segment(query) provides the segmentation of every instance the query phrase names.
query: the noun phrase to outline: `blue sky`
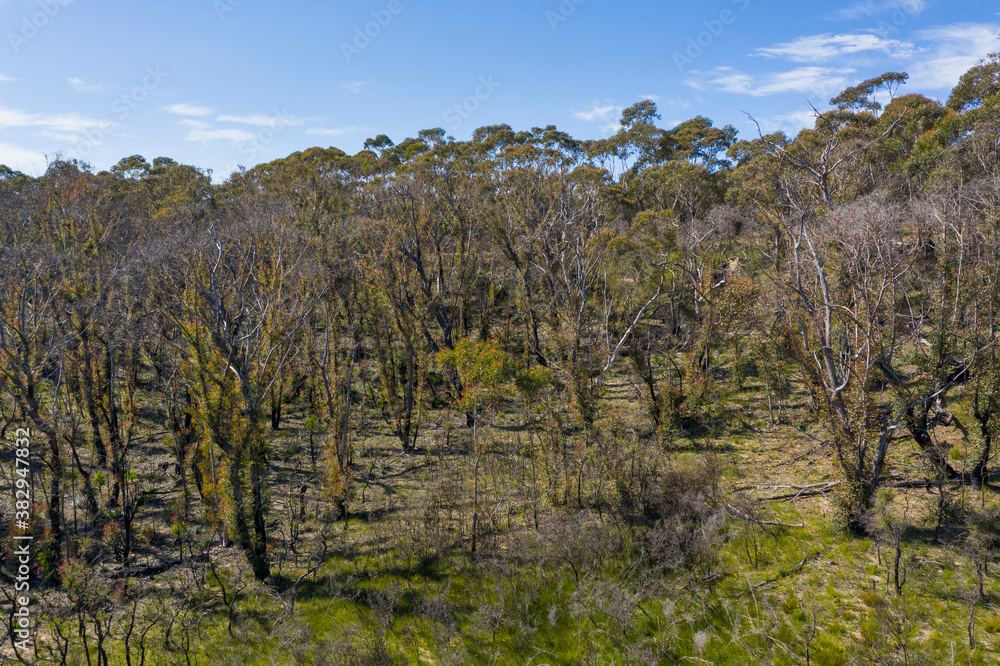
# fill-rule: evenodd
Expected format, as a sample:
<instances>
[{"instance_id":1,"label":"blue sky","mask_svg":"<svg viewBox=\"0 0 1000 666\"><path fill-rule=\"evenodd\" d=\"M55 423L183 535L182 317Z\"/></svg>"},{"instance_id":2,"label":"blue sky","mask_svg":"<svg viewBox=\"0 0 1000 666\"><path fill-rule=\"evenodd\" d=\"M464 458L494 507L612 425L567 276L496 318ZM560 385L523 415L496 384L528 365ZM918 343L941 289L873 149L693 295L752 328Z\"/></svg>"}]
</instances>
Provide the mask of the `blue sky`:
<instances>
[{"instance_id":1,"label":"blue sky","mask_svg":"<svg viewBox=\"0 0 1000 666\"><path fill-rule=\"evenodd\" d=\"M506 123L519 130L552 124L580 139L613 134L621 109L644 98L655 99L665 128L698 114L736 126L744 137L757 131L744 112L754 115L764 129L794 132L811 123L811 104L821 108L841 89L886 71L908 71L912 77L903 90L945 99L960 75L989 52L1000 50L1000 6L995 1L879 0L809 3L768 0L649 0L621 2L606 0L440 0L368 0L361 2L230 0L101 0L0 0L0 162L37 176L44 171L47 155L81 159L103 170L127 155L162 156L213 170L218 181L240 165L251 166L320 144L357 153L366 138L384 133L397 142L423 129L441 127L460 140L482 125Z\"/></svg>"}]
</instances>

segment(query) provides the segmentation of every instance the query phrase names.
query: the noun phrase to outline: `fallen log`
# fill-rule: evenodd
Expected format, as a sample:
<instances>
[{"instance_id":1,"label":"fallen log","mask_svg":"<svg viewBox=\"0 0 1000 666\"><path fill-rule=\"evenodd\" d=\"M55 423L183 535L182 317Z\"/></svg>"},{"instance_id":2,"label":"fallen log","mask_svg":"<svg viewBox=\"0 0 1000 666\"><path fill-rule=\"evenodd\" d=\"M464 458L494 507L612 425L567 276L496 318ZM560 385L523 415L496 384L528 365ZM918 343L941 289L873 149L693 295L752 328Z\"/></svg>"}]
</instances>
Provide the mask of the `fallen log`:
<instances>
[{"instance_id":1,"label":"fallen log","mask_svg":"<svg viewBox=\"0 0 1000 666\"><path fill-rule=\"evenodd\" d=\"M842 480L833 482L826 482L802 486L787 485L775 487L785 487L798 490L798 492L761 498L760 501L770 501L787 500L792 501L796 499L825 494L835 487L841 484Z\"/></svg>"}]
</instances>

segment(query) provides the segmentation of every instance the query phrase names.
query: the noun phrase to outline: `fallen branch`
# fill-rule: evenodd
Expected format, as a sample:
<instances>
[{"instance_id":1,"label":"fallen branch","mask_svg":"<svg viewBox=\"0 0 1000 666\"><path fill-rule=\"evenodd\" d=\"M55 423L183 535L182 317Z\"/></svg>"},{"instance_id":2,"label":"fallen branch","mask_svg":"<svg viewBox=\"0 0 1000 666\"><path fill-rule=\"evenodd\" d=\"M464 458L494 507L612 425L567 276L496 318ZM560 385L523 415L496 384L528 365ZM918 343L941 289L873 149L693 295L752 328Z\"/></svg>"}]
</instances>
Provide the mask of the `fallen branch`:
<instances>
[{"instance_id":1,"label":"fallen branch","mask_svg":"<svg viewBox=\"0 0 1000 666\"><path fill-rule=\"evenodd\" d=\"M740 511L728 503L727 506L735 515L760 525L787 527L804 527L804 523L792 524L770 521L760 520L752 517Z\"/></svg>"},{"instance_id":2,"label":"fallen branch","mask_svg":"<svg viewBox=\"0 0 1000 666\"><path fill-rule=\"evenodd\" d=\"M953 478L947 478L939 480L933 479L902 481L895 483L886 485L885 487L910 489L915 488L925 488L929 490L935 488L940 483L943 485L974 485L974 480L970 477L964 478L960 475Z\"/></svg>"},{"instance_id":3,"label":"fallen branch","mask_svg":"<svg viewBox=\"0 0 1000 666\"><path fill-rule=\"evenodd\" d=\"M829 441L823 440L816 446L812 448L805 453L791 460L781 463L776 464L775 468L793 464L806 458L816 451L828 445Z\"/></svg>"},{"instance_id":4,"label":"fallen branch","mask_svg":"<svg viewBox=\"0 0 1000 666\"><path fill-rule=\"evenodd\" d=\"M764 586L781 580L801 571L805 564L811 559L813 559L823 554L826 549L823 549L804 557L801 562L792 569L780 573L777 577L763 581L751 587L754 591Z\"/></svg>"},{"instance_id":5,"label":"fallen branch","mask_svg":"<svg viewBox=\"0 0 1000 666\"><path fill-rule=\"evenodd\" d=\"M782 487L796 489L798 492L762 498L759 501L767 501L788 500L792 501L796 499L810 497L827 493L833 488L841 484L842 480L833 482L826 482L804 486L785 485L776 487Z\"/></svg>"},{"instance_id":6,"label":"fallen branch","mask_svg":"<svg viewBox=\"0 0 1000 666\"><path fill-rule=\"evenodd\" d=\"M841 480L834 482L826 482L804 486L799 486L784 484L763 484L755 487L786 488L795 490L798 492L761 498L758 501L771 501L786 500L793 501L797 499L811 497L825 494L835 487L843 483ZM929 479L916 481L912 480L887 484L883 487L906 489L923 488L930 489L937 485L940 481ZM957 479L942 479L940 483L950 485L971 484L971 479L955 478Z\"/></svg>"},{"instance_id":7,"label":"fallen branch","mask_svg":"<svg viewBox=\"0 0 1000 666\"><path fill-rule=\"evenodd\" d=\"M820 484L814 484L803 486L791 484L771 483L756 483L740 486L736 486L731 489L734 491L741 491L750 489L759 490L763 488L774 488L778 489L783 488L795 489L810 488L829 482L823 482Z\"/></svg>"}]
</instances>

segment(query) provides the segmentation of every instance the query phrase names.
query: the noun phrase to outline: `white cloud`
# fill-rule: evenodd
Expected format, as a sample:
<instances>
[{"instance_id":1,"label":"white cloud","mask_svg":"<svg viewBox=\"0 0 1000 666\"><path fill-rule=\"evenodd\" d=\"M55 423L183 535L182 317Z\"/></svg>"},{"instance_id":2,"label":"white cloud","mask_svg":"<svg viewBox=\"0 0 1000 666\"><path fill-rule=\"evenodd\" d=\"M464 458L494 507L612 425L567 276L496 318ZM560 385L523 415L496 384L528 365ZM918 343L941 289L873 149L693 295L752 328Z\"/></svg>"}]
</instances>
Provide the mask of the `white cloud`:
<instances>
[{"instance_id":1,"label":"white cloud","mask_svg":"<svg viewBox=\"0 0 1000 666\"><path fill-rule=\"evenodd\" d=\"M27 112L23 110L0 106L0 130L11 128L23 128L34 127L59 132L81 132L94 128L106 128L110 121L91 118L75 113L53 114Z\"/></svg>"},{"instance_id":2,"label":"white cloud","mask_svg":"<svg viewBox=\"0 0 1000 666\"><path fill-rule=\"evenodd\" d=\"M846 75L851 73L855 70L815 66L806 66L784 72L753 75L742 72L731 67L719 67L708 73L692 72L697 78L689 78L683 83L699 90L711 90L750 95L756 97L782 93L801 92L823 96L843 89L847 83Z\"/></svg>"},{"instance_id":3,"label":"white cloud","mask_svg":"<svg viewBox=\"0 0 1000 666\"><path fill-rule=\"evenodd\" d=\"M205 142L222 139L238 143L254 141L257 138L255 134L245 130L229 128L218 128L202 121L190 119L185 119L180 122L189 128L185 140L195 142Z\"/></svg>"},{"instance_id":4,"label":"white cloud","mask_svg":"<svg viewBox=\"0 0 1000 666\"><path fill-rule=\"evenodd\" d=\"M13 169L28 173L33 172L38 173L43 172L46 166L46 159L44 154L35 151L11 144L5 143L0 143L0 164L4 164Z\"/></svg>"},{"instance_id":5,"label":"white cloud","mask_svg":"<svg viewBox=\"0 0 1000 666\"><path fill-rule=\"evenodd\" d=\"M100 84L88 84L84 82L84 80L79 77L73 77L67 80L74 90L78 92L97 92L103 89Z\"/></svg>"},{"instance_id":6,"label":"white cloud","mask_svg":"<svg viewBox=\"0 0 1000 666\"><path fill-rule=\"evenodd\" d=\"M6 75L0 74L0 82L13 82L19 80L17 79Z\"/></svg>"},{"instance_id":7,"label":"white cloud","mask_svg":"<svg viewBox=\"0 0 1000 666\"><path fill-rule=\"evenodd\" d=\"M684 81L685 84L699 90L708 90L712 88L720 88L724 91L746 93L754 84L754 77L727 66L721 66L714 69L711 73L705 74L696 70L691 73L704 78L691 78Z\"/></svg>"},{"instance_id":8,"label":"white cloud","mask_svg":"<svg viewBox=\"0 0 1000 666\"><path fill-rule=\"evenodd\" d=\"M624 108L609 102L602 102L592 101L588 109L574 112L573 114L576 118L590 122L597 121L608 121L619 116Z\"/></svg>"},{"instance_id":9,"label":"white cloud","mask_svg":"<svg viewBox=\"0 0 1000 666\"><path fill-rule=\"evenodd\" d=\"M185 116L206 116L214 113L214 108L183 103L179 103L166 108L167 111L173 114Z\"/></svg>"},{"instance_id":10,"label":"white cloud","mask_svg":"<svg viewBox=\"0 0 1000 666\"><path fill-rule=\"evenodd\" d=\"M681 99L669 98L664 101L664 106L668 106L672 111L677 112L684 111L691 107L692 101L689 99Z\"/></svg>"},{"instance_id":11,"label":"white cloud","mask_svg":"<svg viewBox=\"0 0 1000 666\"><path fill-rule=\"evenodd\" d=\"M247 131L235 129L209 129L205 130L189 130L188 141L209 141L219 139L225 139L234 142L250 142L256 140L256 135Z\"/></svg>"},{"instance_id":12,"label":"white cloud","mask_svg":"<svg viewBox=\"0 0 1000 666\"><path fill-rule=\"evenodd\" d=\"M931 42L932 46L925 50L926 55L909 68L911 86L920 89L949 89L956 85L961 75L990 53L997 50L999 26L995 24L982 24L964 23L935 27L921 30L916 33L917 38Z\"/></svg>"},{"instance_id":13,"label":"white cloud","mask_svg":"<svg viewBox=\"0 0 1000 666\"><path fill-rule=\"evenodd\" d=\"M849 7L840 10L835 16L840 19L847 20L853 20L872 16L889 11L900 11L912 16L917 16L931 5L931 0L881 0L877 2L870 0L859 2Z\"/></svg>"},{"instance_id":14,"label":"white cloud","mask_svg":"<svg viewBox=\"0 0 1000 666\"><path fill-rule=\"evenodd\" d=\"M351 126L349 127L324 129L316 128L307 129L305 133L311 135L330 136L341 136L363 134L373 132L377 128L369 127L365 127Z\"/></svg>"},{"instance_id":15,"label":"white cloud","mask_svg":"<svg viewBox=\"0 0 1000 666\"><path fill-rule=\"evenodd\" d=\"M76 153L78 157L85 158L94 150L98 150L104 145L106 136L118 126L110 120L90 118L76 113L63 113L59 114L27 112L23 110L0 106L0 130L11 129L19 129L22 136L28 129L35 136L57 142L61 148L66 148ZM17 149L14 154L23 156L27 154L23 149ZM0 151L0 161L7 158ZM30 153L33 159L38 157L38 153ZM33 163L38 163L37 158Z\"/></svg>"},{"instance_id":16,"label":"white cloud","mask_svg":"<svg viewBox=\"0 0 1000 666\"><path fill-rule=\"evenodd\" d=\"M606 134L612 134L618 132L621 128L618 121L624 108L609 101L592 101L587 109L572 112L574 117L589 122L595 122L599 123L599 129Z\"/></svg>"},{"instance_id":17,"label":"white cloud","mask_svg":"<svg viewBox=\"0 0 1000 666\"><path fill-rule=\"evenodd\" d=\"M294 126L303 124L303 120L294 117L284 113L277 112L269 116L258 114L254 114L241 116L233 115L220 115L215 119L219 122L223 122L252 125L262 127L273 128Z\"/></svg>"},{"instance_id":18,"label":"white cloud","mask_svg":"<svg viewBox=\"0 0 1000 666\"><path fill-rule=\"evenodd\" d=\"M765 133L771 133L780 130L791 136L795 136L800 130L808 128L814 128L816 119L815 111L804 109L760 119L761 130Z\"/></svg>"},{"instance_id":19,"label":"white cloud","mask_svg":"<svg viewBox=\"0 0 1000 666\"><path fill-rule=\"evenodd\" d=\"M845 54L852 54L867 51L879 51L891 57L906 57L912 55L914 48L913 44L897 40L884 39L872 34L821 34L817 35L798 37L790 42L782 43L773 46L756 49L753 54L769 58L783 57L794 62L823 62Z\"/></svg>"},{"instance_id":20,"label":"white cloud","mask_svg":"<svg viewBox=\"0 0 1000 666\"><path fill-rule=\"evenodd\" d=\"M40 136L54 140L64 144L75 144L85 140L83 136L77 134L44 129L36 133ZM88 143L93 143L93 140L88 140Z\"/></svg>"},{"instance_id":21,"label":"white cloud","mask_svg":"<svg viewBox=\"0 0 1000 666\"><path fill-rule=\"evenodd\" d=\"M206 120L189 117L185 117L178 122L187 129L185 140L195 142L205 142L217 140L226 140L236 143L256 143L262 140L258 132L236 127L221 127ZM276 110L273 116L259 114L241 115L223 114L216 116L214 123L249 125L279 132L286 128L299 125L306 121ZM189 116L196 115L204 116L212 113L211 109L189 105L176 105L167 110Z\"/></svg>"},{"instance_id":22,"label":"white cloud","mask_svg":"<svg viewBox=\"0 0 1000 666\"><path fill-rule=\"evenodd\" d=\"M360 94L372 86L371 82L355 80L343 80L338 85L340 87L355 95Z\"/></svg>"}]
</instances>

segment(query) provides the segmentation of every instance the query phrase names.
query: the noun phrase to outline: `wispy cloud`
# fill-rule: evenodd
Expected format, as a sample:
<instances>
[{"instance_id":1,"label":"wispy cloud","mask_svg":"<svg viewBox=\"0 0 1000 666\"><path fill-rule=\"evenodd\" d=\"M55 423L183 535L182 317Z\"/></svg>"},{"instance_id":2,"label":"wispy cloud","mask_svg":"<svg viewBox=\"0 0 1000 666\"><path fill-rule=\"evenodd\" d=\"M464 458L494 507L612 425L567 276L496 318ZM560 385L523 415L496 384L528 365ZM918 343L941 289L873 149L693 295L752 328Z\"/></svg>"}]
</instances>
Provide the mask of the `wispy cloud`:
<instances>
[{"instance_id":1,"label":"wispy cloud","mask_svg":"<svg viewBox=\"0 0 1000 666\"><path fill-rule=\"evenodd\" d=\"M311 128L306 130L306 134L324 136L341 136L356 135L374 132L376 128L370 127L349 126L340 128Z\"/></svg>"},{"instance_id":2,"label":"wispy cloud","mask_svg":"<svg viewBox=\"0 0 1000 666\"><path fill-rule=\"evenodd\" d=\"M99 84L87 84L81 77L73 77L68 79L68 82L75 91L80 92L99 92L104 88Z\"/></svg>"},{"instance_id":3,"label":"wispy cloud","mask_svg":"<svg viewBox=\"0 0 1000 666\"><path fill-rule=\"evenodd\" d=\"M339 87L347 91L352 94L358 95L370 88L373 84L369 81L351 80L345 80L338 83Z\"/></svg>"},{"instance_id":4,"label":"wispy cloud","mask_svg":"<svg viewBox=\"0 0 1000 666\"><path fill-rule=\"evenodd\" d=\"M915 48L912 43L890 39L885 39L873 34L840 34L836 35L828 34L801 36L791 41L757 49L751 54L771 58L784 58L794 62L825 62L840 56L868 51L879 51L891 57L907 57L913 54Z\"/></svg>"},{"instance_id":5,"label":"wispy cloud","mask_svg":"<svg viewBox=\"0 0 1000 666\"><path fill-rule=\"evenodd\" d=\"M240 144L256 144L270 141L275 133L291 127L303 124L307 119L297 118L282 111L275 111L273 115L255 114L242 115L226 114L216 115L214 121L203 118L215 112L212 108L186 104L180 104L167 108L170 112L185 116L178 122L187 129L185 140L195 142L206 142L218 140L225 140ZM259 128L253 130L230 126L235 124ZM264 137L264 132L268 133L268 137Z\"/></svg>"},{"instance_id":6,"label":"wispy cloud","mask_svg":"<svg viewBox=\"0 0 1000 666\"><path fill-rule=\"evenodd\" d=\"M607 121L619 116L624 108L609 102L604 102L592 101L587 109L573 112L574 117L585 121L592 122L596 120L601 121Z\"/></svg>"},{"instance_id":7,"label":"wispy cloud","mask_svg":"<svg viewBox=\"0 0 1000 666\"><path fill-rule=\"evenodd\" d=\"M0 74L0 82L13 82L18 80L18 79L2 74Z\"/></svg>"},{"instance_id":8,"label":"wispy cloud","mask_svg":"<svg viewBox=\"0 0 1000 666\"><path fill-rule=\"evenodd\" d=\"M602 101L591 101L588 107L573 112L574 117L589 122L597 122L601 131L607 134L612 134L620 130L619 120L624 107L615 104L607 100Z\"/></svg>"},{"instance_id":9,"label":"wispy cloud","mask_svg":"<svg viewBox=\"0 0 1000 666\"><path fill-rule=\"evenodd\" d=\"M769 133L777 131L783 131L790 136L794 136L803 129L814 127L816 118L815 111L808 109L803 109L796 111L780 114L759 119L761 131L765 133Z\"/></svg>"},{"instance_id":10,"label":"wispy cloud","mask_svg":"<svg viewBox=\"0 0 1000 666\"><path fill-rule=\"evenodd\" d=\"M269 128L284 127L301 125L305 120L285 114L276 112L274 115L250 114L252 115L218 115L215 121L250 125Z\"/></svg>"},{"instance_id":11,"label":"wispy cloud","mask_svg":"<svg viewBox=\"0 0 1000 666\"><path fill-rule=\"evenodd\" d=\"M915 88L932 89L941 89L950 88L956 85L961 75L990 53L997 50L1000 26L993 24L962 23L923 29L915 33L918 39L932 42L932 46L925 50L925 55L909 68L911 76L910 85Z\"/></svg>"},{"instance_id":12,"label":"wispy cloud","mask_svg":"<svg viewBox=\"0 0 1000 666\"><path fill-rule=\"evenodd\" d=\"M75 133L82 132L88 129L100 127L107 125L108 121L88 117L75 113L50 114L46 113L33 113L0 105L0 130L11 128L37 128L50 131L69 133Z\"/></svg>"},{"instance_id":13,"label":"wispy cloud","mask_svg":"<svg viewBox=\"0 0 1000 666\"><path fill-rule=\"evenodd\" d=\"M183 103L178 103L165 108L166 110L172 114L185 116L206 116L214 113L214 109L205 106Z\"/></svg>"},{"instance_id":14,"label":"wispy cloud","mask_svg":"<svg viewBox=\"0 0 1000 666\"><path fill-rule=\"evenodd\" d=\"M62 144L69 144L74 145L79 142L84 141L84 137L79 134L47 129L42 129L37 132L38 136L54 140ZM103 142L99 139L95 141L91 138L90 142L99 145Z\"/></svg>"},{"instance_id":15,"label":"wispy cloud","mask_svg":"<svg viewBox=\"0 0 1000 666\"><path fill-rule=\"evenodd\" d=\"M179 122L189 128L185 140L193 142L207 142L220 139L227 140L237 143L253 141L257 135L245 130L230 128L219 128L203 121L191 119L185 119Z\"/></svg>"},{"instance_id":16,"label":"wispy cloud","mask_svg":"<svg viewBox=\"0 0 1000 666\"><path fill-rule=\"evenodd\" d=\"M39 171L44 169L46 165L46 157L41 153L15 145L7 143L0 143L0 164L4 164L12 168L23 171Z\"/></svg>"},{"instance_id":17,"label":"wispy cloud","mask_svg":"<svg viewBox=\"0 0 1000 666\"><path fill-rule=\"evenodd\" d=\"M786 72L759 74L749 74L731 67L719 67L707 73L692 72L693 77L683 81L687 85L696 89L706 91L710 90L749 95L757 97L790 92L802 92L824 96L843 89L848 81L846 75L853 73L854 69L811 66L796 68Z\"/></svg>"},{"instance_id":18,"label":"wispy cloud","mask_svg":"<svg viewBox=\"0 0 1000 666\"><path fill-rule=\"evenodd\" d=\"M932 4L930 0L881 0L877 1L867 0L842 9L835 14L835 18L846 20L854 20L869 17L889 11L898 10L914 16L919 15Z\"/></svg>"},{"instance_id":19,"label":"wispy cloud","mask_svg":"<svg viewBox=\"0 0 1000 666\"><path fill-rule=\"evenodd\" d=\"M661 106L669 107L672 111L677 112L684 111L690 108L692 104L692 100L688 99L666 98Z\"/></svg>"}]
</instances>

